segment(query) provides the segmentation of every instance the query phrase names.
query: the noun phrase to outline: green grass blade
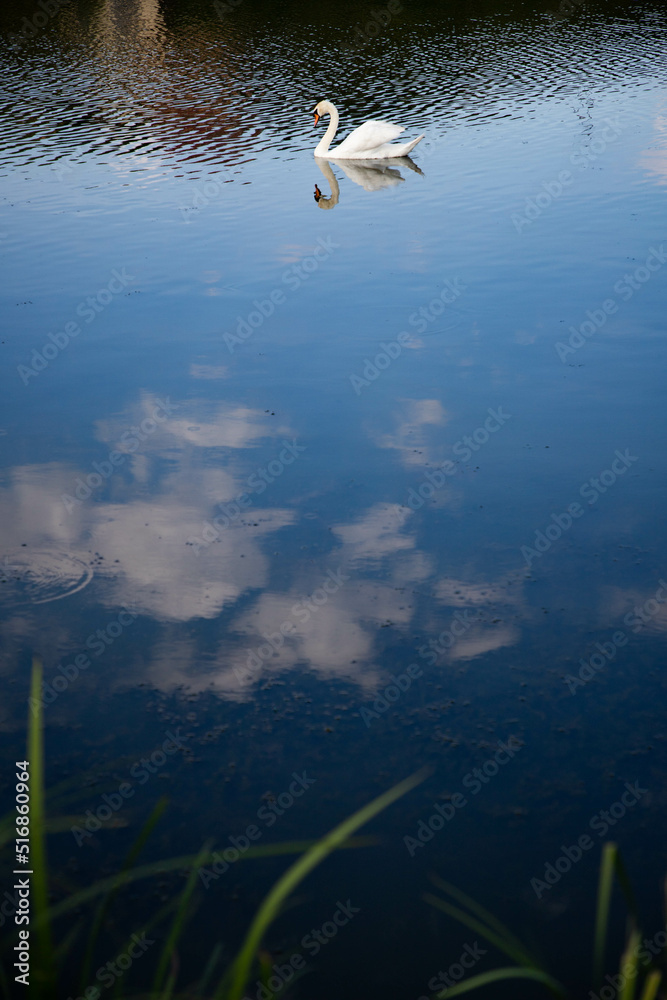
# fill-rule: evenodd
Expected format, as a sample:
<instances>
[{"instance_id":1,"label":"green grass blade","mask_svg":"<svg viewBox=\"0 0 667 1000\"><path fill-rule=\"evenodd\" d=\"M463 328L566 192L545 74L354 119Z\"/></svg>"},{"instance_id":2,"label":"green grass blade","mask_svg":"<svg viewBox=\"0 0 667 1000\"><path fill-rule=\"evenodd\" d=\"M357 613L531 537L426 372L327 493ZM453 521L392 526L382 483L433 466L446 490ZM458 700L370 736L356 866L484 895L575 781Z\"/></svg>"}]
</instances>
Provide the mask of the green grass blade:
<instances>
[{"instance_id":1,"label":"green grass blade","mask_svg":"<svg viewBox=\"0 0 667 1000\"><path fill-rule=\"evenodd\" d=\"M140 937L144 934L147 936L152 932L153 928L157 927L178 907L179 898L168 900L147 922L129 934L122 944L117 949L117 954L122 954L126 953L136 936ZM121 977L116 981L116 986L120 985L122 994L124 987L125 977ZM152 992L145 995L152 1000L156 1000ZM187 1000L192 1000L189 996Z\"/></svg>"},{"instance_id":2,"label":"green grass blade","mask_svg":"<svg viewBox=\"0 0 667 1000\"><path fill-rule=\"evenodd\" d=\"M636 929L633 929L628 938L627 945L619 966L619 972L621 972L625 981L619 995L619 1000L634 1000L636 986L637 982L636 978L638 969L638 946L641 940L640 932Z\"/></svg>"},{"instance_id":3,"label":"green grass blade","mask_svg":"<svg viewBox=\"0 0 667 1000\"><path fill-rule=\"evenodd\" d=\"M504 938L508 945L514 948L515 952L523 954L524 960L521 964L528 966L540 967L539 963L535 960L515 935L497 918L464 892L452 884L435 875L431 875L431 879L438 888L447 893L479 917L491 930L495 930L498 935Z\"/></svg>"},{"instance_id":4,"label":"green grass blade","mask_svg":"<svg viewBox=\"0 0 667 1000\"><path fill-rule=\"evenodd\" d=\"M213 976L216 966L220 958L222 951L222 945L218 942L214 948L197 987L197 994L201 997L203 997Z\"/></svg>"},{"instance_id":5,"label":"green grass blade","mask_svg":"<svg viewBox=\"0 0 667 1000\"><path fill-rule=\"evenodd\" d=\"M158 961L153 986L153 992L159 994L173 954L184 927L187 909L196 886L198 875L198 869L204 864L204 859L210 855L212 843L207 843L202 849L189 875L185 886L181 893L170 931L165 941L163 950ZM170 996L174 985L172 980L170 988L166 991Z\"/></svg>"},{"instance_id":6,"label":"green grass blade","mask_svg":"<svg viewBox=\"0 0 667 1000\"><path fill-rule=\"evenodd\" d=\"M120 884L107 893L100 902L93 923L89 937L83 962L80 981L80 990L84 990L88 982L92 965L95 947L101 926L114 898L119 890ZM120 872L128 871L133 868L136 860L167 805L167 797L162 797L158 801L121 867Z\"/></svg>"},{"instance_id":7,"label":"green grass blade","mask_svg":"<svg viewBox=\"0 0 667 1000\"><path fill-rule=\"evenodd\" d=\"M640 1000L655 1000L662 976L661 972L657 970L653 970L647 978Z\"/></svg>"},{"instance_id":8,"label":"green grass blade","mask_svg":"<svg viewBox=\"0 0 667 1000\"><path fill-rule=\"evenodd\" d=\"M423 781L430 771L422 769L383 793L332 830L312 847L288 869L272 888L262 903L251 925L234 965L228 1000L241 1000L253 960L266 930L278 914L284 900L302 880L350 835L398 799L405 795ZM214 995L214 1000L221 1000L224 980Z\"/></svg>"},{"instance_id":9,"label":"green grass blade","mask_svg":"<svg viewBox=\"0 0 667 1000\"><path fill-rule=\"evenodd\" d=\"M435 995L440 998L450 998L499 981L509 979L530 979L543 984L551 993L560 998L566 998L567 995L562 985L542 970L522 967L502 968L479 974L444 990Z\"/></svg>"},{"instance_id":10,"label":"green grass blade","mask_svg":"<svg viewBox=\"0 0 667 1000\"><path fill-rule=\"evenodd\" d=\"M114 889L155 875L182 869L189 869L197 860L198 855L186 855L144 865L128 871L118 873L72 894L50 909L48 917L54 920ZM279 856L285 854L301 854L315 843L311 840L293 841L270 845L250 847L239 860ZM338 849L350 849L369 846L377 843L377 837L351 837L346 841L338 845ZM208 863L214 860L212 853L204 862Z\"/></svg>"},{"instance_id":11,"label":"green grass blade","mask_svg":"<svg viewBox=\"0 0 667 1000\"><path fill-rule=\"evenodd\" d=\"M172 1000L173 996L173 992L175 984L176 978L175 974L172 972L170 974L164 989L160 996L160 1000Z\"/></svg>"},{"instance_id":12,"label":"green grass blade","mask_svg":"<svg viewBox=\"0 0 667 1000\"><path fill-rule=\"evenodd\" d=\"M495 947L519 963L523 967L537 969L538 967L531 957L527 957L523 949L516 950L511 943L471 915L450 903L426 892L423 896L425 901L436 907L482 936Z\"/></svg>"},{"instance_id":13,"label":"green grass blade","mask_svg":"<svg viewBox=\"0 0 667 1000\"><path fill-rule=\"evenodd\" d=\"M33 907L36 947L35 961L33 965L33 982L38 988L37 992L49 996L56 986L56 974L50 922L48 916L49 909L47 875L47 861L44 829L45 823L44 749L41 693L42 679L42 663L34 656L32 664L31 689L28 717L28 753L30 781L30 863L33 874L31 878L31 892Z\"/></svg>"},{"instance_id":14,"label":"green grass blade","mask_svg":"<svg viewBox=\"0 0 667 1000\"><path fill-rule=\"evenodd\" d=\"M54 946L54 953L58 966L62 966L64 960L70 952L81 931L81 921L79 921L71 927L63 939Z\"/></svg>"},{"instance_id":15,"label":"green grass blade","mask_svg":"<svg viewBox=\"0 0 667 1000\"><path fill-rule=\"evenodd\" d=\"M137 858L140 854L167 806L168 800L166 796L162 796L156 804L138 836L122 866L124 871L133 867Z\"/></svg>"},{"instance_id":16,"label":"green grass blade","mask_svg":"<svg viewBox=\"0 0 667 1000\"><path fill-rule=\"evenodd\" d=\"M617 845L612 842L604 843L600 871L597 898L594 944L593 979L594 990L601 985L603 976L607 934L613 879L618 849Z\"/></svg>"}]
</instances>

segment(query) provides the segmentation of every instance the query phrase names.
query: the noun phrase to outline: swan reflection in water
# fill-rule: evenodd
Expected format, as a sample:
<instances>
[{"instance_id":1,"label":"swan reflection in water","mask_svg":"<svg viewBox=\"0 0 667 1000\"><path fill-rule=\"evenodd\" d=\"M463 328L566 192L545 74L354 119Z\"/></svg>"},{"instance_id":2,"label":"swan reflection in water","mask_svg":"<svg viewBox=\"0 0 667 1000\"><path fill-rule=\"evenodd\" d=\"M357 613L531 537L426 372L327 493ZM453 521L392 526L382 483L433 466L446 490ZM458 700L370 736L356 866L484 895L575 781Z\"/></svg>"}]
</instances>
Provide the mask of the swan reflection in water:
<instances>
[{"instance_id":1,"label":"swan reflection in water","mask_svg":"<svg viewBox=\"0 0 667 1000\"><path fill-rule=\"evenodd\" d=\"M335 161L347 176L351 180L368 191L375 191L402 183L405 179L397 168L399 165L420 174L424 173L408 156L399 158L381 160L371 159L339 160ZM314 197L320 209L333 209L338 203L340 192L338 181L327 159L315 157L315 161L330 186L331 196L325 198L316 183Z\"/></svg>"}]
</instances>

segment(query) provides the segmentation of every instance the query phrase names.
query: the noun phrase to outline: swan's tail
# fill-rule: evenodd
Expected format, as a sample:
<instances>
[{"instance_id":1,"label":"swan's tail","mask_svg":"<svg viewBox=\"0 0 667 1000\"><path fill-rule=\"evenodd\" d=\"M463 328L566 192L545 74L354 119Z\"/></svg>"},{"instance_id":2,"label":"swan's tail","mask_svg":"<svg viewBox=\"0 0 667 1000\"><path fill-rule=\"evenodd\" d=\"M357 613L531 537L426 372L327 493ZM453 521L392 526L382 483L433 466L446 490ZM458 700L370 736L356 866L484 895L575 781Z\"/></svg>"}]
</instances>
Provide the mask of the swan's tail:
<instances>
[{"instance_id":1,"label":"swan's tail","mask_svg":"<svg viewBox=\"0 0 667 1000\"><path fill-rule=\"evenodd\" d=\"M405 144L402 148L402 152L401 155L405 156L409 154L415 147L424 137L424 133L410 142Z\"/></svg>"}]
</instances>

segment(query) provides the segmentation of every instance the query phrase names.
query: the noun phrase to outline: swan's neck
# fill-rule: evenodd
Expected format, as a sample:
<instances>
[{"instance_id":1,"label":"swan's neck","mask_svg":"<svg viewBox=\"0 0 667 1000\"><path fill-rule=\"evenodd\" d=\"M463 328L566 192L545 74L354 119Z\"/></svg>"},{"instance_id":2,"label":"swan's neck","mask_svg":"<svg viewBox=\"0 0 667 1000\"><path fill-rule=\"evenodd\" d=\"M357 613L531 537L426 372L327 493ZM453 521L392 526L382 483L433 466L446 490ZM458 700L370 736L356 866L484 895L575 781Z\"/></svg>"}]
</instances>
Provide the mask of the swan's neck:
<instances>
[{"instance_id":1,"label":"swan's neck","mask_svg":"<svg viewBox=\"0 0 667 1000\"><path fill-rule=\"evenodd\" d=\"M329 183L331 188L331 196L328 198L320 197L318 201L318 207L321 209L332 209L338 204L340 191L337 179L328 161L319 157L316 161L319 168Z\"/></svg>"},{"instance_id":2,"label":"swan's neck","mask_svg":"<svg viewBox=\"0 0 667 1000\"><path fill-rule=\"evenodd\" d=\"M339 121L339 116L337 110L334 105L329 102L325 102L325 110L330 114L330 123L324 135L314 152L314 156L326 156L338 127Z\"/></svg>"}]
</instances>

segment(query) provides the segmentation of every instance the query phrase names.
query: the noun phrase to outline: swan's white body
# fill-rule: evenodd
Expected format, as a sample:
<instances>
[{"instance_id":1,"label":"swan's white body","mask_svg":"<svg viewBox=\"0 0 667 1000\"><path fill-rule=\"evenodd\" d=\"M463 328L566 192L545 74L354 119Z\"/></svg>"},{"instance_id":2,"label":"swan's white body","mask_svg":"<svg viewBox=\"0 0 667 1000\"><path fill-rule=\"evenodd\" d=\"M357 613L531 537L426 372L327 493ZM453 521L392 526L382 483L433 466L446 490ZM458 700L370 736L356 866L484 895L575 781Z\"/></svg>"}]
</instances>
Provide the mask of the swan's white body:
<instances>
[{"instance_id":1,"label":"swan's white body","mask_svg":"<svg viewBox=\"0 0 667 1000\"><path fill-rule=\"evenodd\" d=\"M423 137L423 134L408 143L398 144L393 142L405 129L401 126L382 120L369 120L357 128L341 143L330 151L330 146L339 125L339 115L335 106L328 99L317 103L315 110L315 123L326 114L330 114L330 123L322 139L314 151L315 157L327 157L331 159L387 159L407 156Z\"/></svg>"}]
</instances>

